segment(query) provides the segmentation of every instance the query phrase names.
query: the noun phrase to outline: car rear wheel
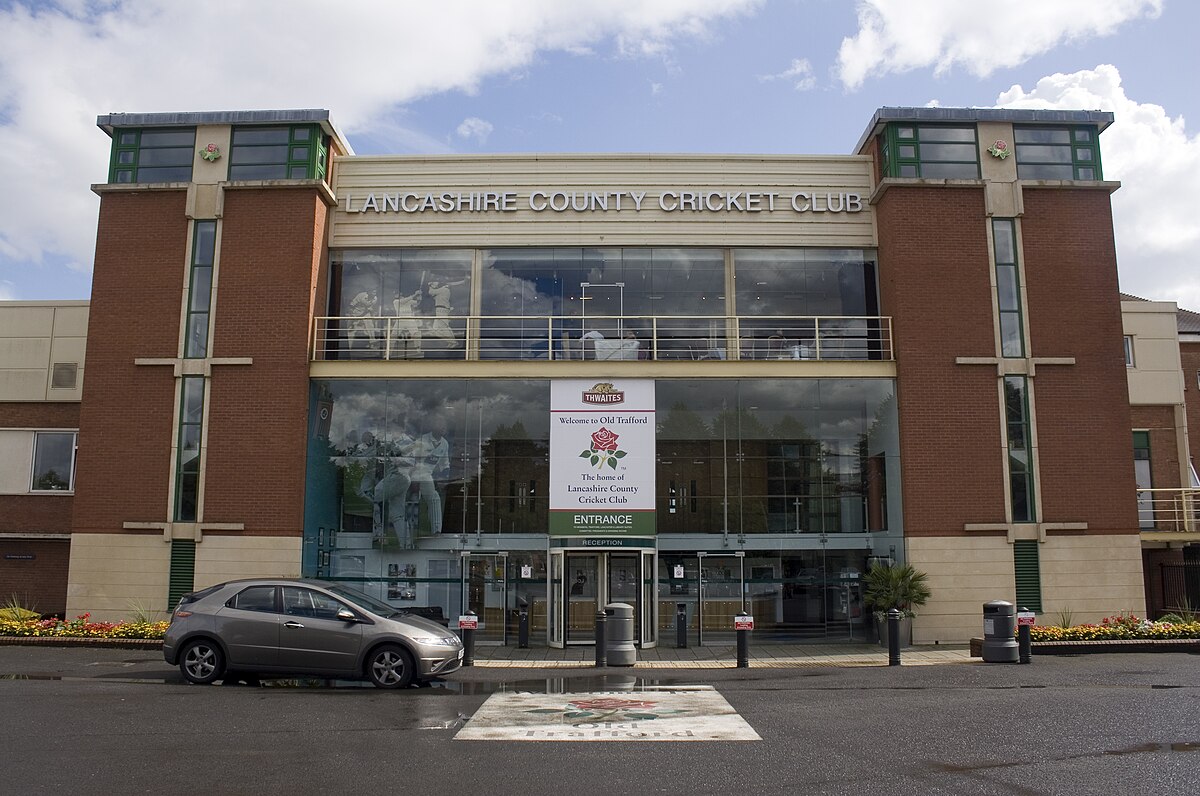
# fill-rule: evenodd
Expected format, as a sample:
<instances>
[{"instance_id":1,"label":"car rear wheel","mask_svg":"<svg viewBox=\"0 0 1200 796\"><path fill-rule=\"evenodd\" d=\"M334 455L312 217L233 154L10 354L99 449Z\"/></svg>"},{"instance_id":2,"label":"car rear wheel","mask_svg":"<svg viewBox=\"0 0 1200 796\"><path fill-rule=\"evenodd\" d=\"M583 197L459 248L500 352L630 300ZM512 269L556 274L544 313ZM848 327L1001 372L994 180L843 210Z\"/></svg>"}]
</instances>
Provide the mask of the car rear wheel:
<instances>
[{"instance_id":1,"label":"car rear wheel","mask_svg":"<svg viewBox=\"0 0 1200 796\"><path fill-rule=\"evenodd\" d=\"M181 672L188 681L195 684L209 684L221 678L224 673L225 665L223 653L217 644L208 640L198 640L189 643L183 649L179 664Z\"/></svg>"},{"instance_id":2,"label":"car rear wheel","mask_svg":"<svg viewBox=\"0 0 1200 796\"><path fill-rule=\"evenodd\" d=\"M366 672L372 684L379 688L392 689L408 687L413 680L415 668L412 657L408 651L398 645L385 645L374 650L367 659Z\"/></svg>"}]
</instances>

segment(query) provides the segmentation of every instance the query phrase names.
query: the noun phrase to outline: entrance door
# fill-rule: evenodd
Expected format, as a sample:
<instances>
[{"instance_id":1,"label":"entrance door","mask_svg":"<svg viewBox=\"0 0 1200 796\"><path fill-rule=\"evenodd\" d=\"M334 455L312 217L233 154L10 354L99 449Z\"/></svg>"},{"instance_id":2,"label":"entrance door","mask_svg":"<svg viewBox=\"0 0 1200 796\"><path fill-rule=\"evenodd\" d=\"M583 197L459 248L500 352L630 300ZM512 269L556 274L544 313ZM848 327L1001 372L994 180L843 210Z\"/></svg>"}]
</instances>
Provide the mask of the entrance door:
<instances>
[{"instance_id":1,"label":"entrance door","mask_svg":"<svg viewBox=\"0 0 1200 796\"><path fill-rule=\"evenodd\" d=\"M744 558L740 555L709 554L701 553L699 557L698 612L698 640L701 645L707 642L730 643L737 639L732 625L734 616L743 611L747 611L744 566Z\"/></svg>"},{"instance_id":2,"label":"entrance door","mask_svg":"<svg viewBox=\"0 0 1200 796\"><path fill-rule=\"evenodd\" d=\"M656 646L655 555L653 551L609 552L559 549L550 551L549 563L548 642L550 646L595 644L595 617L608 603L621 602L634 607L635 641L645 648Z\"/></svg>"},{"instance_id":3,"label":"entrance door","mask_svg":"<svg viewBox=\"0 0 1200 796\"><path fill-rule=\"evenodd\" d=\"M476 642L506 643L505 608L507 604L506 554L492 555L472 555L464 555L462 575L463 612L470 610L476 613L479 621L476 636Z\"/></svg>"}]
</instances>

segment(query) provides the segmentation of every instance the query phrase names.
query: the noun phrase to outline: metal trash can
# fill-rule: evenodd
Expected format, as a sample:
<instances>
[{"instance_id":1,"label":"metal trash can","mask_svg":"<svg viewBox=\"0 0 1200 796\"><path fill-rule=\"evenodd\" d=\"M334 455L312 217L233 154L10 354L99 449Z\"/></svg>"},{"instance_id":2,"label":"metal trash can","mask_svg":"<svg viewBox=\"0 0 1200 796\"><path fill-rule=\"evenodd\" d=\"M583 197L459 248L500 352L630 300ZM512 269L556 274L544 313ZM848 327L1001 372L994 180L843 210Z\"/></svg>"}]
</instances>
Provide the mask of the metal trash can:
<instances>
[{"instance_id":1,"label":"metal trash can","mask_svg":"<svg viewBox=\"0 0 1200 796\"><path fill-rule=\"evenodd\" d=\"M997 600L983 604L984 624L984 637L982 647L982 658L985 662L1008 663L1017 663L1019 659L1019 648L1015 636L1015 607L1011 602Z\"/></svg>"},{"instance_id":2,"label":"metal trash can","mask_svg":"<svg viewBox=\"0 0 1200 796\"><path fill-rule=\"evenodd\" d=\"M634 624L634 607L624 603L612 603L605 606L606 622L605 633L607 666L634 666L637 654L635 643Z\"/></svg>"}]
</instances>

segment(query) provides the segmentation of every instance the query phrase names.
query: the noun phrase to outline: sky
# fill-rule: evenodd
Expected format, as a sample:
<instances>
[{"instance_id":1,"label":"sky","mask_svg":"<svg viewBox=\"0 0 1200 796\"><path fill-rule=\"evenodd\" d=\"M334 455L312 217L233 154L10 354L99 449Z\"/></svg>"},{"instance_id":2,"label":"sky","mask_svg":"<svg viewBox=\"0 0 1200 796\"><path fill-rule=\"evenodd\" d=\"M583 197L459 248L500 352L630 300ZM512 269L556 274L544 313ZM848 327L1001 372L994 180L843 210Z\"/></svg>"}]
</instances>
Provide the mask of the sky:
<instances>
[{"instance_id":1,"label":"sky","mask_svg":"<svg viewBox=\"0 0 1200 796\"><path fill-rule=\"evenodd\" d=\"M101 114L246 109L326 108L357 154L560 152L844 154L852 152L876 109L887 106L1101 109L1116 115L1100 139L1105 178L1123 183L1112 197L1121 287L1128 293L1200 311L1200 192L1191 187L1200 175L1199 4L1193 0L488 0L317 2L310 0L59 0L0 0L0 300L88 299L99 201L89 186L106 180L110 140L94 123Z\"/></svg>"}]
</instances>

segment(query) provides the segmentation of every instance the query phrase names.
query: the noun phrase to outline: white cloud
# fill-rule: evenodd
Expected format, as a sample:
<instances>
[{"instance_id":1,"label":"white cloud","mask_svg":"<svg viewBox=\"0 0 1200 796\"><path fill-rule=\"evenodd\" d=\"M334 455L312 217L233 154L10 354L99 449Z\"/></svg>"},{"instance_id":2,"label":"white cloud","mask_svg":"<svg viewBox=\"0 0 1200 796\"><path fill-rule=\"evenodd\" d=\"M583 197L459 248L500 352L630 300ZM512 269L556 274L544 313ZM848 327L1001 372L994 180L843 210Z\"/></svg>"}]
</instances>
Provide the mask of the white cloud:
<instances>
[{"instance_id":1,"label":"white cloud","mask_svg":"<svg viewBox=\"0 0 1200 796\"><path fill-rule=\"evenodd\" d=\"M760 81L766 81L781 80L792 83L795 89L799 91L806 91L815 87L817 82L810 63L807 59L793 59L788 69L778 74L757 76Z\"/></svg>"},{"instance_id":2,"label":"white cloud","mask_svg":"<svg viewBox=\"0 0 1200 796\"><path fill-rule=\"evenodd\" d=\"M848 89L857 89L869 77L933 66L936 74L942 74L958 66L977 76L987 76L999 68L1012 67L1063 43L1112 34L1123 23L1143 16L1154 17L1161 12L1163 0L1011 0L1007 2L965 2L961 0L861 0L857 10L859 28L856 35L842 40L835 72Z\"/></svg>"},{"instance_id":3,"label":"white cloud","mask_svg":"<svg viewBox=\"0 0 1200 796\"><path fill-rule=\"evenodd\" d=\"M651 81L650 84L650 92L652 96L657 96L661 94L664 88L663 83Z\"/></svg>"},{"instance_id":4,"label":"white cloud","mask_svg":"<svg viewBox=\"0 0 1200 796\"><path fill-rule=\"evenodd\" d=\"M491 123L477 117L469 117L459 124L456 130L458 136L463 139L473 139L482 144L486 143L487 138L493 132L494 127Z\"/></svg>"},{"instance_id":5,"label":"white cloud","mask_svg":"<svg viewBox=\"0 0 1200 796\"><path fill-rule=\"evenodd\" d=\"M346 132L385 136L386 141L445 148L420 132L400 129L392 116L408 102L449 90L473 91L486 79L534 65L539 52L568 52L583 56L603 47L624 54L664 54L682 37L703 37L714 23L754 9L762 0L607 0L603 3L579 3L556 0L443 0L437 4L366 1L339 5L335 12L322 0L258 0L252 3L195 5L171 0L70 0L53 5L17 0L0 6L0 186L0 265L37 264L52 255L91 267L98 201L86 185L105 180L110 141L95 126L96 116L107 113L272 108L327 108ZM300 21L280 35L284 20Z\"/></svg>"},{"instance_id":6,"label":"white cloud","mask_svg":"<svg viewBox=\"0 0 1200 796\"><path fill-rule=\"evenodd\" d=\"M1122 181L1122 188L1112 195L1115 233L1122 290L1148 299L1173 300L1188 309L1200 309L1200 198L1194 190L1192 176L1200 173L1200 135L1188 135L1183 117L1170 118L1162 106L1130 100L1125 93L1117 67L1102 64L1094 69L1044 77L1028 92L1017 84L997 98L998 108L1101 109L1113 112L1116 120L1100 137L1104 178Z\"/></svg>"}]
</instances>

